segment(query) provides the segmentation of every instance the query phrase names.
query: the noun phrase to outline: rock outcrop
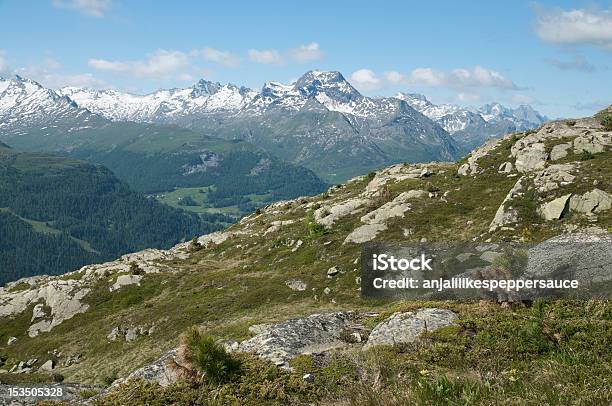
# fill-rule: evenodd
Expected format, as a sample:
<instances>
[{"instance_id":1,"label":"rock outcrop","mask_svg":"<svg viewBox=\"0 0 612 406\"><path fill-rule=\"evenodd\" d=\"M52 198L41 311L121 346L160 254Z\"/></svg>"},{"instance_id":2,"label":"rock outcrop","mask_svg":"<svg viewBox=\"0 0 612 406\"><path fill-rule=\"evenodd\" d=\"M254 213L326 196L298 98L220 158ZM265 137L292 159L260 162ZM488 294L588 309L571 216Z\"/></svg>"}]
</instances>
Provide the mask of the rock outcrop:
<instances>
[{"instance_id":1,"label":"rock outcrop","mask_svg":"<svg viewBox=\"0 0 612 406\"><path fill-rule=\"evenodd\" d=\"M597 189L593 189L593 190L582 195L575 195L570 198L570 209L580 213L589 214L602 212L608 210L612 207L612 196L604 191Z\"/></svg>"},{"instance_id":2,"label":"rock outcrop","mask_svg":"<svg viewBox=\"0 0 612 406\"><path fill-rule=\"evenodd\" d=\"M270 326L254 337L239 344L239 352L254 352L262 358L269 360L282 367L288 367L288 361L298 355L302 354L322 352L334 348L345 346L346 342L341 341L340 336L341 332L350 326L356 314L349 312L339 312L324 314L315 314L302 318L294 319Z\"/></svg>"},{"instance_id":3,"label":"rock outcrop","mask_svg":"<svg viewBox=\"0 0 612 406\"><path fill-rule=\"evenodd\" d=\"M391 345L407 343L411 343L419 339L422 334L426 332L431 332L443 327L451 326L456 324L458 317L454 312L445 309L431 308L427 308L415 312L395 313L391 316L379 324L372 330L364 347L366 349L376 345Z\"/></svg>"}]
</instances>

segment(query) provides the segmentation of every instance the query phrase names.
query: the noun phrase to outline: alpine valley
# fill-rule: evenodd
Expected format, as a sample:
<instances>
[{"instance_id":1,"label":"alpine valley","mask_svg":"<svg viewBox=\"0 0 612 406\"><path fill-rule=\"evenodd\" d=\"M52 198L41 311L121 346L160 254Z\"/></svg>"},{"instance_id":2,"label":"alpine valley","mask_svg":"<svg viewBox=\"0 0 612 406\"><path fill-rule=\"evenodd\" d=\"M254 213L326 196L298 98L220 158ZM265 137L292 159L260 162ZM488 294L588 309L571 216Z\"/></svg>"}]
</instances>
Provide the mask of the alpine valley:
<instances>
[{"instance_id":1,"label":"alpine valley","mask_svg":"<svg viewBox=\"0 0 612 406\"><path fill-rule=\"evenodd\" d=\"M548 122L534 130L515 132L488 142L457 162L400 163L357 176L318 195L300 197L266 205L222 231L206 234L166 250L146 249L104 263L90 264L60 276L36 276L8 283L0 291L0 391L22 384L62 382L66 395L60 404L127 405L522 405L611 404L612 333L610 302L604 299L516 301L502 294L480 301L432 300L393 301L361 297L362 244L368 242L474 242L474 253L456 255L453 260L477 265L469 270L470 279L489 272L523 278L546 278L569 271L563 258L573 261L572 272L585 278L609 295L612 278L609 266L612 259L612 106L592 117ZM530 243L527 273L515 274L514 257L505 256L503 243ZM415 114L406 103L388 100L388 104ZM583 251L582 241L596 244Z\"/></svg>"}]
</instances>

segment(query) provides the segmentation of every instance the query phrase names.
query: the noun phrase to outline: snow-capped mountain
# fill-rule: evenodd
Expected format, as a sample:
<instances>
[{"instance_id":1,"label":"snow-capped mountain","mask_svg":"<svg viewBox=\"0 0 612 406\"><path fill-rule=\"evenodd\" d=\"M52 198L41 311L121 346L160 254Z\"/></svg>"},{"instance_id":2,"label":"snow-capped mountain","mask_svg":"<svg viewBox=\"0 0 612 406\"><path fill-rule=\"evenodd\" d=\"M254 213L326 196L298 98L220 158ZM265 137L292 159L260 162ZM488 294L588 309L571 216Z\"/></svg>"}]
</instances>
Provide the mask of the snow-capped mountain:
<instances>
[{"instance_id":1,"label":"snow-capped mountain","mask_svg":"<svg viewBox=\"0 0 612 406\"><path fill-rule=\"evenodd\" d=\"M36 126L40 129L51 126L68 123L79 123L84 126L92 115L88 110L81 108L70 98L59 94L53 90L44 87L35 81L17 75L10 79L0 78L0 132L11 135L18 135L24 127Z\"/></svg>"},{"instance_id":2,"label":"snow-capped mountain","mask_svg":"<svg viewBox=\"0 0 612 406\"><path fill-rule=\"evenodd\" d=\"M280 108L295 111L301 110L310 100L315 100L331 111L336 111L359 117L371 117L395 111L397 103L390 98L371 99L362 95L338 72L309 71L294 83L288 85L277 82L266 82L259 92L245 87L201 80L189 88L160 90L146 95L137 95L111 90L98 90L74 87L66 87L57 91L62 95L67 96L81 107L86 108L111 120L177 124L211 115L263 115L267 110Z\"/></svg>"},{"instance_id":3,"label":"snow-capped mountain","mask_svg":"<svg viewBox=\"0 0 612 406\"><path fill-rule=\"evenodd\" d=\"M79 105L108 119L159 124L171 124L228 139L245 139L289 161L309 167L327 180L338 181L388 163L437 159L450 160L458 158L458 148L447 132L436 123L417 111L404 101L391 97L372 98L362 95L337 71L309 71L292 84L268 82L258 91L252 89L202 80L188 88L163 90L141 96L110 90L96 90L77 88L63 88L59 93L72 99Z\"/></svg>"},{"instance_id":4,"label":"snow-capped mountain","mask_svg":"<svg viewBox=\"0 0 612 406\"><path fill-rule=\"evenodd\" d=\"M251 90L230 84L223 85L205 80L201 80L189 88L161 90L143 96L111 90L96 90L84 88L68 87L60 89L59 93L72 99L80 106L95 112L109 119L117 121L154 122L170 122L186 117L214 113L233 113L243 108L257 94Z\"/></svg>"},{"instance_id":5,"label":"snow-capped mountain","mask_svg":"<svg viewBox=\"0 0 612 406\"><path fill-rule=\"evenodd\" d=\"M464 147L464 151L468 151L492 138L502 136L510 132L527 130L538 127L549 119L536 111L531 106L522 105L514 109L503 106L497 102L478 107L463 108L459 106L446 104L436 105L430 102L425 96L419 94L399 92L395 97L406 102L415 109L436 122L452 135L454 139Z\"/></svg>"}]
</instances>

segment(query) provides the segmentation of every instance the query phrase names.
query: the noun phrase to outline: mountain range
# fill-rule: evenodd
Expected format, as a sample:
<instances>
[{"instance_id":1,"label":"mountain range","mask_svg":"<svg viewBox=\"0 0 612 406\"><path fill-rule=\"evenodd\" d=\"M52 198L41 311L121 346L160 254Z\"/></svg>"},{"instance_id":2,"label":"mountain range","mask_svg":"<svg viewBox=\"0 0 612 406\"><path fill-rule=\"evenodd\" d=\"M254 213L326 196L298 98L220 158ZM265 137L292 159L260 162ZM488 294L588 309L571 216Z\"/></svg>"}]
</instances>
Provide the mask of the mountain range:
<instances>
[{"instance_id":1,"label":"mountain range","mask_svg":"<svg viewBox=\"0 0 612 406\"><path fill-rule=\"evenodd\" d=\"M514 109L505 107L498 103L492 103L477 107L464 108L456 105L449 104L435 105L424 96L420 94L399 92L395 97L405 101L412 107L442 126L461 146L464 151L470 151L490 139L499 137L512 132L524 131L538 127L550 119L535 111L530 105L522 105Z\"/></svg>"},{"instance_id":2,"label":"mountain range","mask_svg":"<svg viewBox=\"0 0 612 406\"><path fill-rule=\"evenodd\" d=\"M246 87L201 80L191 87L161 90L142 96L116 91L69 87L54 91L27 79L0 80L0 136L6 138L34 131L39 136L62 127L64 133L72 133L126 121L148 124L179 126L210 137L232 140L245 140L286 161L309 168L327 182L337 182L378 167L403 161L454 160L489 138L537 126L547 119L526 105L511 110L495 103L475 110L448 105L435 106L421 95L399 93L396 97L368 97L361 94L337 71L309 71L292 84L268 82L258 91ZM73 145L63 143L59 149L74 149ZM83 136L72 136L72 140L78 143Z\"/></svg>"}]
</instances>

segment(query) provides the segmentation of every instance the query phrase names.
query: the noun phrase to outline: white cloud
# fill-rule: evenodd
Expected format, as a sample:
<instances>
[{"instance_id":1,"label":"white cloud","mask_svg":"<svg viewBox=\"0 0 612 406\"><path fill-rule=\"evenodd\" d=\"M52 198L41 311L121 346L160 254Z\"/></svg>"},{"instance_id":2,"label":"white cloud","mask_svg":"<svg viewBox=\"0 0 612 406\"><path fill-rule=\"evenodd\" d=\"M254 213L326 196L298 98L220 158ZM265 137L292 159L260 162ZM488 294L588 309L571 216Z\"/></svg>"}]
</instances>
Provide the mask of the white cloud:
<instances>
[{"instance_id":1,"label":"white cloud","mask_svg":"<svg viewBox=\"0 0 612 406\"><path fill-rule=\"evenodd\" d=\"M189 66L189 56L183 52L177 51L170 51L159 49L153 53L145 60L115 61L111 61L103 59L89 59L88 65L98 70L103 71L128 74L137 77L156 78L169 78L180 74L184 74L183 70Z\"/></svg>"},{"instance_id":2,"label":"white cloud","mask_svg":"<svg viewBox=\"0 0 612 406\"><path fill-rule=\"evenodd\" d=\"M459 92L456 97L459 101L463 102L467 102L471 103L480 101L482 99L481 95L474 93Z\"/></svg>"},{"instance_id":3,"label":"white cloud","mask_svg":"<svg viewBox=\"0 0 612 406\"><path fill-rule=\"evenodd\" d=\"M53 5L58 8L73 9L78 11L86 15L100 18L105 16L106 13L112 4L112 0L53 0Z\"/></svg>"},{"instance_id":4,"label":"white cloud","mask_svg":"<svg viewBox=\"0 0 612 406\"><path fill-rule=\"evenodd\" d=\"M567 61L563 61L558 59L550 58L552 59L545 59L545 62L561 70L573 70L585 72L592 72L596 70L594 65L590 64L584 57L580 56L576 56L572 59Z\"/></svg>"},{"instance_id":5,"label":"white cloud","mask_svg":"<svg viewBox=\"0 0 612 406\"><path fill-rule=\"evenodd\" d=\"M299 45L298 47L282 52L275 49L266 49L262 50L258 49L249 49L247 53L249 60L257 63L266 64L284 64L286 61L291 60L300 63L304 63L325 59L325 53L321 50L320 45L316 42L311 42L311 43Z\"/></svg>"},{"instance_id":6,"label":"white cloud","mask_svg":"<svg viewBox=\"0 0 612 406\"><path fill-rule=\"evenodd\" d=\"M283 64L284 60L280 53L276 50L273 49L265 50L249 49L248 52L249 59L254 62L264 64Z\"/></svg>"},{"instance_id":7,"label":"white cloud","mask_svg":"<svg viewBox=\"0 0 612 406\"><path fill-rule=\"evenodd\" d=\"M463 68L453 70L448 72L440 71L430 68L418 68L413 70L408 77L407 81L411 84L416 84L437 87L447 87L459 89L485 87L503 90L518 90L519 88L516 84L496 71L484 68L479 65L469 69Z\"/></svg>"},{"instance_id":8,"label":"white cloud","mask_svg":"<svg viewBox=\"0 0 612 406\"><path fill-rule=\"evenodd\" d=\"M382 81L372 70L368 69L359 69L351 74L350 79L355 86L361 89L366 90L375 90L380 89L383 85Z\"/></svg>"},{"instance_id":9,"label":"white cloud","mask_svg":"<svg viewBox=\"0 0 612 406\"><path fill-rule=\"evenodd\" d=\"M541 13L537 20L535 29L536 33L542 40L553 43L575 45L594 45L608 50L612 50L612 10L594 10L574 9L572 10L557 10L550 12Z\"/></svg>"},{"instance_id":10,"label":"white cloud","mask_svg":"<svg viewBox=\"0 0 612 406\"><path fill-rule=\"evenodd\" d=\"M406 79L404 75L396 71L388 71L390 72L385 72L384 76L387 81L393 84L399 84L404 83Z\"/></svg>"},{"instance_id":11,"label":"white cloud","mask_svg":"<svg viewBox=\"0 0 612 406\"><path fill-rule=\"evenodd\" d=\"M193 55L201 56L204 60L221 64L221 65L232 68L238 67L240 64L240 58L227 51L218 50L214 48L207 47L200 50L192 51Z\"/></svg>"},{"instance_id":12,"label":"white cloud","mask_svg":"<svg viewBox=\"0 0 612 406\"><path fill-rule=\"evenodd\" d=\"M291 50L290 53L293 59L300 63L304 63L324 59L325 55L323 51L320 48L319 44L315 42L311 42L311 43L299 46Z\"/></svg>"}]
</instances>

